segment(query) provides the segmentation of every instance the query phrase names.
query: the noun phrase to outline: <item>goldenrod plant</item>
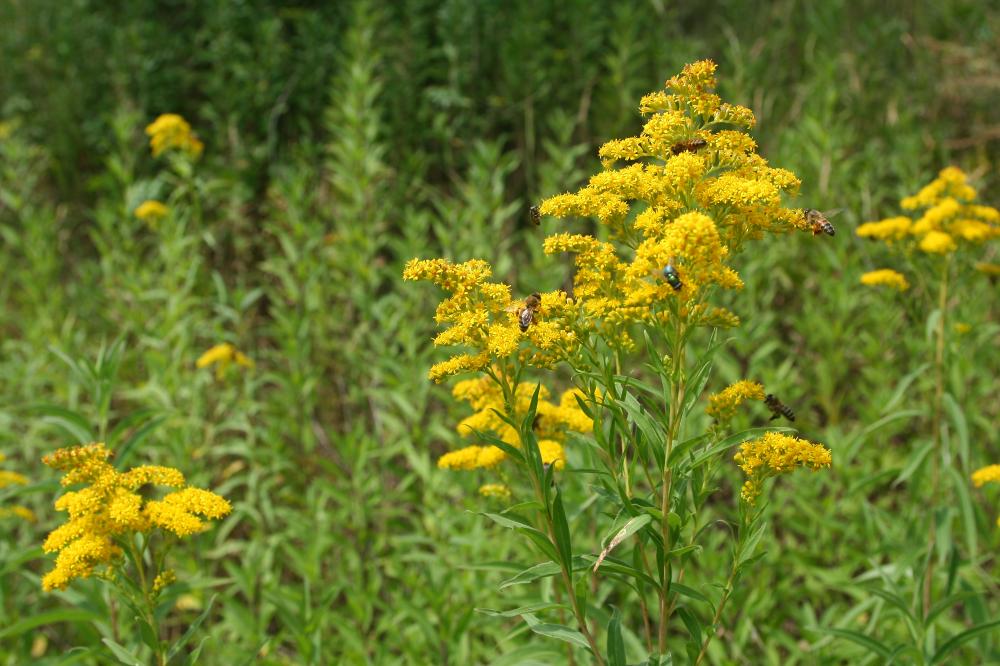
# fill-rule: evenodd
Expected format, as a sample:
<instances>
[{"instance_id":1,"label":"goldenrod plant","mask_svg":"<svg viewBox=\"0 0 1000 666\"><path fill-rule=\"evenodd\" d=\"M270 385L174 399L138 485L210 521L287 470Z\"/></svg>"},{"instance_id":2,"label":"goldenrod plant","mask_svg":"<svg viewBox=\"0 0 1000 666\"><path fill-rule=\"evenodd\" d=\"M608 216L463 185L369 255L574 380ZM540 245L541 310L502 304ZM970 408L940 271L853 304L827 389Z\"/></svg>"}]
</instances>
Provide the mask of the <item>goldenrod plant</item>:
<instances>
[{"instance_id":1,"label":"goldenrod plant","mask_svg":"<svg viewBox=\"0 0 1000 666\"><path fill-rule=\"evenodd\" d=\"M109 461L113 453L101 442L60 449L42 459L46 465L62 473L61 486L76 488L61 495L55 502L55 508L68 514L67 521L49 534L42 548L47 553L57 553L54 568L42 578L42 587L47 591L66 589L74 580L97 577L111 585L119 602L140 625L139 634L157 664L164 665L183 648L193 635L190 631L172 644L163 637L160 627L162 616L173 604L160 604L160 596L166 587L177 580L176 573L166 565L168 553L176 541L208 529L205 519L218 519L230 514L230 503L213 492L187 485L183 473L174 468L154 465L141 465L120 473ZM135 652L116 642L118 627L111 617L114 638L103 639L115 655L128 663L141 663ZM150 496L150 491L158 485L173 489L160 497ZM210 604L193 626L197 628L209 610Z\"/></svg>"},{"instance_id":2,"label":"goldenrod plant","mask_svg":"<svg viewBox=\"0 0 1000 666\"><path fill-rule=\"evenodd\" d=\"M706 60L688 65L661 90L643 97L639 108L647 118L640 136L607 142L599 152L605 168L577 192L550 197L540 204L541 216L597 219L607 237L561 231L544 240L546 254L568 253L576 257L572 288L515 297L509 285L490 281L491 266L479 258L456 264L443 259L412 260L403 273L407 280L428 280L451 293L437 308L436 321L447 327L433 343L464 349L429 369L431 381L472 373L477 377L457 383L454 394L482 410L459 426L479 438L479 444L443 456L438 465L448 468L492 468L505 459L515 463L501 493L491 485L481 493L518 503L487 518L526 535L543 559L506 583L557 579L555 598L495 615L520 615L534 632L559 639L587 650L596 664L624 664L640 655L625 649L624 635L640 635L645 663L665 663L685 652L692 663L705 663L714 636L724 627L726 602L756 559L765 531L760 499L766 479L802 467L818 471L832 464L830 449L780 429L756 428L733 433L728 428L740 402L765 400L764 386L745 380L709 399L714 422L706 431L692 414L708 383L719 330L738 327L739 315L719 304L721 290L739 291L744 286L733 262L743 247L771 236L813 231L804 211L787 205L800 183L792 172L769 165L746 132L755 122L750 108L724 102L714 93L716 64ZM731 567L718 573L716 594L706 595L683 585L686 568L695 566L713 503L718 502L721 464L729 457L747 474L742 491L733 492ZM597 493L584 503L598 502L603 541L589 546L570 522L585 509L563 489L567 473L589 474ZM547 401L549 391L527 376L567 367L575 385L557 407ZM566 410L568 452L556 448L547 430L560 423L557 410ZM608 607L636 604L641 610L641 626L625 628L618 610ZM611 580L611 591L594 596L600 580Z\"/></svg>"},{"instance_id":3,"label":"goldenrod plant","mask_svg":"<svg viewBox=\"0 0 1000 666\"><path fill-rule=\"evenodd\" d=\"M969 178L959 167L951 166L942 169L935 179L898 203L904 210L914 212L862 224L856 229L857 236L880 242L894 266L866 272L860 278L861 285L886 286L899 291L909 309L926 319L926 362L915 370L912 379L929 368L931 373L930 390L925 394L926 441L917 440L919 446L905 479L929 466L929 479L914 484L916 500L926 502L926 549L922 564L919 618L925 630L931 621L936 603L949 600L953 576L939 576L936 587L935 574L957 556L938 546L950 533L957 514L952 509L956 497L964 507L969 504L966 480L971 471L972 453L966 439L949 437L950 428L965 429L965 418L956 399L946 390L947 374L956 351L954 337L970 330L967 323L953 321L955 309L976 290L983 288L994 264L984 260L993 241L1000 237L1000 211L979 201L979 192L969 183ZM971 475L977 487L989 480L989 466Z\"/></svg>"}]
</instances>

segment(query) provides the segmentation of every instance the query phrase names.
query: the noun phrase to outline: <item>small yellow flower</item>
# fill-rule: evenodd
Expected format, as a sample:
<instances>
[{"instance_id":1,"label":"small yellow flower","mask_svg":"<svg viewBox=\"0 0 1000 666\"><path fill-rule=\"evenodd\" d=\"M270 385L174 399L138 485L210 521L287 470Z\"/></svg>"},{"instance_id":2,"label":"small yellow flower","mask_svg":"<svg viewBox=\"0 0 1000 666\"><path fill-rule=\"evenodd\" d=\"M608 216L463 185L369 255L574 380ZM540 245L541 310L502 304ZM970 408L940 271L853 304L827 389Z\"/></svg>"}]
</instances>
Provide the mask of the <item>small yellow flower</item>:
<instances>
[{"instance_id":1,"label":"small yellow flower","mask_svg":"<svg viewBox=\"0 0 1000 666\"><path fill-rule=\"evenodd\" d=\"M168 569L157 575L153 583L153 593L157 594L163 589L177 580L176 574L174 570Z\"/></svg>"},{"instance_id":2,"label":"small yellow flower","mask_svg":"<svg viewBox=\"0 0 1000 666\"><path fill-rule=\"evenodd\" d=\"M994 464L979 469L972 474L971 478L975 487L979 488L987 483L996 482L1000 483L1000 465Z\"/></svg>"},{"instance_id":3,"label":"small yellow flower","mask_svg":"<svg viewBox=\"0 0 1000 666\"><path fill-rule=\"evenodd\" d=\"M160 221L168 214L168 209L166 205L159 201L153 200L146 200L136 208L134 214L140 220L148 224L151 228L155 229Z\"/></svg>"},{"instance_id":4,"label":"small yellow flower","mask_svg":"<svg viewBox=\"0 0 1000 666\"><path fill-rule=\"evenodd\" d=\"M899 216L875 222L868 222L860 225L856 230L856 234L861 237L887 241L894 240L901 240L907 238L913 223L910 218L903 216Z\"/></svg>"},{"instance_id":5,"label":"small yellow flower","mask_svg":"<svg viewBox=\"0 0 1000 666\"><path fill-rule=\"evenodd\" d=\"M196 367L200 369L214 365L216 366L216 377L222 379L227 368L233 363L246 368L254 368L254 362L230 343L222 343L212 347L201 355L196 362Z\"/></svg>"},{"instance_id":6,"label":"small yellow flower","mask_svg":"<svg viewBox=\"0 0 1000 666\"><path fill-rule=\"evenodd\" d=\"M910 285L904 276L900 273L891 269L881 269L864 273L860 279L860 283L864 285L873 286L884 285L898 290L902 292L908 289Z\"/></svg>"},{"instance_id":7,"label":"small yellow flower","mask_svg":"<svg viewBox=\"0 0 1000 666\"><path fill-rule=\"evenodd\" d=\"M200 156L204 147L201 141L193 134L190 124L179 115L175 114L163 114L146 127L145 132L150 138L150 146L153 157L158 157L163 153L172 149L176 149L194 158Z\"/></svg>"},{"instance_id":8,"label":"small yellow flower","mask_svg":"<svg viewBox=\"0 0 1000 666\"><path fill-rule=\"evenodd\" d=\"M509 487L504 484L491 483L482 485L479 489L479 495L486 497L494 497L503 500L508 500L511 496L511 492Z\"/></svg>"},{"instance_id":9,"label":"small yellow flower","mask_svg":"<svg viewBox=\"0 0 1000 666\"><path fill-rule=\"evenodd\" d=\"M758 382L746 380L740 380L720 392L709 397L709 406L705 409L709 415L723 421L732 418L736 411L737 407L747 400L763 401L765 397L764 386Z\"/></svg>"},{"instance_id":10,"label":"small yellow flower","mask_svg":"<svg viewBox=\"0 0 1000 666\"><path fill-rule=\"evenodd\" d=\"M815 471L832 466L832 458L830 450L820 444L774 432L768 432L761 437L742 444L733 459L747 475L741 494L744 501L753 504L760 493L765 480L774 476L792 471L798 467L805 467Z\"/></svg>"},{"instance_id":11,"label":"small yellow flower","mask_svg":"<svg viewBox=\"0 0 1000 666\"><path fill-rule=\"evenodd\" d=\"M957 246L952 236L947 233L939 231L929 231L919 243L919 248L926 253L940 254L944 254L952 252L956 250Z\"/></svg>"}]
</instances>

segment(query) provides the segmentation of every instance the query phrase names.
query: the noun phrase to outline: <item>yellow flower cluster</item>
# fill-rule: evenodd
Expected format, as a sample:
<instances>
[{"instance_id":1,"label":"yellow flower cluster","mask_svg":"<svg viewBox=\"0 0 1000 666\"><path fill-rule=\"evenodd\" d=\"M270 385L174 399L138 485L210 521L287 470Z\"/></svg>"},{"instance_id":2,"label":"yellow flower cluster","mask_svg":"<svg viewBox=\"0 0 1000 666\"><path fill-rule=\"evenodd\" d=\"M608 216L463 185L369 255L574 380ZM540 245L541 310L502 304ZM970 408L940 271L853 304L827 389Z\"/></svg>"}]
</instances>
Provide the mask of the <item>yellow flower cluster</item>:
<instances>
[{"instance_id":1,"label":"yellow flower cluster","mask_svg":"<svg viewBox=\"0 0 1000 666\"><path fill-rule=\"evenodd\" d=\"M150 138L150 146L153 157L157 157L167 151L175 149L187 154L191 157L196 158L202 153L204 145L193 133L190 125L184 118L177 114L162 114L145 128L145 132Z\"/></svg>"},{"instance_id":2,"label":"yellow flower cluster","mask_svg":"<svg viewBox=\"0 0 1000 666\"><path fill-rule=\"evenodd\" d=\"M971 478L974 486L978 488L988 483L995 482L1000 484L1000 465L994 464L979 469L973 473Z\"/></svg>"},{"instance_id":3,"label":"yellow flower cluster","mask_svg":"<svg viewBox=\"0 0 1000 666\"><path fill-rule=\"evenodd\" d=\"M511 495L510 488L504 484L484 484L479 489L479 494L484 497L494 497L503 500L509 499Z\"/></svg>"},{"instance_id":4,"label":"yellow flower cluster","mask_svg":"<svg viewBox=\"0 0 1000 666\"><path fill-rule=\"evenodd\" d=\"M167 206L161 202L156 200L146 200L137 207L134 212L137 219L144 222L155 230L159 221L166 217L168 210Z\"/></svg>"},{"instance_id":5,"label":"yellow flower cluster","mask_svg":"<svg viewBox=\"0 0 1000 666\"><path fill-rule=\"evenodd\" d=\"M593 428L593 422L579 407L576 397L583 395L577 390L563 392L558 405L548 400L550 393L543 385L521 383L514 392L512 408L515 422L527 414L534 391L538 388L539 394L533 428L544 463L552 464L559 470L565 465L564 443L567 431L590 432ZM501 389L487 377L460 381L453 389L453 396L469 403L475 412L461 421L456 428L462 436L473 436L477 433L488 433L515 447L522 446L519 432L498 415L507 413ZM438 462L438 467L443 469L466 470L495 467L506 459L506 454L500 447L473 445L443 455Z\"/></svg>"},{"instance_id":6,"label":"yellow flower cluster","mask_svg":"<svg viewBox=\"0 0 1000 666\"><path fill-rule=\"evenodd\" d=\"M807 467L814 471L832 466L832 457L830 451L822 445L798 438L774 432L768 432L761 437L742 444L734 459L747 476L741 492L743 500L752 504L760 493L765 480L779 474L793 471L796 467Z\"/></svg>"},{"instance_id":7,"label":"yellow flower cluster","mask_svg":"<svg viewBox=\"0 0 1000 666\"><path fill-rule=\"evenodd\" d=\"M734 416L737 408L744 402L750 400L764 401L765 393L763 385L758 382L747 380L740 380L720 392L709 397L709 406L705 409L709 415L721 421L729 420Z\"/></svg>"},{"instance_id":8,"label":"yellow flower cluster","mask_svg":"<svg viewBox=\"0 0 1000 666\"><path fill-rule=\"evenodd\" d=\"M82 489L67 492L55 501L55 509L68 512L68 521L49 534L43 545L44 552L58 552L54 568L42 579L44 590L65 589L73 579L89 577L97 566L112 563L122 552L120 542L138 532L150 532L159 527L181 538L201 531L206 527L203 518L214 519L223 517L232 511L229 502L213 492L187 486L183 474L174 468L144 465L119 473L108 461L112 454L102 443L60 449L42 459L45 464L63 473L62 486L85 484ZM150 499L140 490L148 484L179 488L158 500Z\"/></svg>"},{"instance_id":9,"label":"yellow flower cluster","mask_svg":"<svg viewBox=\"0 0 1000 666\"><path fill-rule=\"evenodd\" d=\"M234 363L240 366L248 368L253 368L254 362L230 343L221 343L210 348L199 357L196 362L196 367L200 369L215 365L216 373L216 378L222 378L230 365Z\"/></svg>"},{"instance_id":10,"label":"yellow flower cluster","mask_svg":"<svg viewBox=\"0 0 1000 666\"><path fill-rule=\"evenodd\" d=\"M13 505L9 507L0 507L0 518L4 518L10 516L18 517L29 522L34 522L35 518L34 512L26 507L19 505ZM11 486L18 485L27 485L29 481L27 477L19 473L8 470L4 470L0 469L0 489ZM6 460L6 456L0 452L0 464Z\"/></svg>"},{"instance_id":11,"label":"yellow flower cluster","mask_svg":"<svg viewBox=\"0 0 1000 666\"><path fill-rule=\"evenodd\" d=\"M978 488L988 483L1000 483L1000 464L994 464L979 469L972 474L971 478L974 486ZM1000 526L1000 516L997 520L997 525Z\"/></svg>"},{"instance_id":12,"label":"yellow flower cluster","mask_svg":"<svg viewBox=\"0 0 1000 666\"><path fill-rule=\"evenodd\" d=\"M977 197L977 191L968 184L966 174L956 167L951 166L942 170L936 179L921 189L916 195L903 198L900 203L903 209L924 211L915 220L903 215L860 225L856 232L861 237L884 241L891 245L897 241L913 240L921 251L930 254L948 254L957 250L961 242L977 244L1000 237L1000 211L994 208L973 203Z\"/></svg>"},{"instance_id":13,"label":"yellow flower cluster","mask_svg":"<svg viewBox=\"0 0 1000 666\"><path fill-rule=\"evenodd\" d=\"M606 320L616 336L622 336L620 325L637 321L662 322L663 311L676 301L676 314L698 325L714 325L714 321L694 317L703 295L712 285L733 290L743 286L738 274L725 263L746 241L762 238L765 233L808 228L802 211L782 206L782 195L796 195L800 182L792 172L770 166L756 151L756 144L744 131L720 126L753 127L753 113L744 107L722 103L714 92L716 64L707 60L687 65L681 73L667 81L666 89L643 97L639 110L648 117L640 136L609 142L599 150L604 168L579 191L555 196L540 203L541 214L558 217L596 217L624 247L580 235L558 234L545 240L546 253L575 253L574 297L589 320Z\"/></svg>"},{"instance_id":14,"label":"yellow flower cluster","mask_svg":"<svg viewBox=\"0 0 1000 666\"><path fill-rule=\"evenodd\" d=\"M575 348L576 336L569 324L575 308L565 293L558 291L540 294L540 302L534 309L530 324L523 331L518 317L525 302L512 300L509 285L487 281L493 271L487 262L475 259L458 264L442 259L421 260L413 259L408 262L403 271L403 280L428 280L452 294L439 304L435 315L436 323L448 326L433 341L438 346L463 346L472 348L471 353L461 353L431 367L428 377L438 383L447 377L465 372L482 370L494 362L506 362L510 357L515 356L538 367L549 367ZM521 348L522 341L531 342L530 348Z\"/></svg>"},{"instance_id":15,"label":"yellow flower cluster","mask_svg":"<svg viewBox=\"0 0 1000 666\"><path fill-rule=\"evenodd\" d=\"M883 285L902 291L907 290L910 286L905 277L900 273L891 269L881 269L864 273L859 280L861 284L870 286Z\"/></svg>"}]
</instances>

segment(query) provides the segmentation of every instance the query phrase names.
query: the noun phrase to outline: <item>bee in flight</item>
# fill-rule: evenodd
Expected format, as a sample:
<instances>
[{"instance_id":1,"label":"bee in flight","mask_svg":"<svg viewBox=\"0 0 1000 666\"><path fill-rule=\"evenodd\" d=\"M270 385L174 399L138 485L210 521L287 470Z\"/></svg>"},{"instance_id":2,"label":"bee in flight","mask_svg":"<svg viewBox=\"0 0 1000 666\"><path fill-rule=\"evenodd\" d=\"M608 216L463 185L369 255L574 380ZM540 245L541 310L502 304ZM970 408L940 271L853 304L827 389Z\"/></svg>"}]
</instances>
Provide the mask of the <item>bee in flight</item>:
<instances>
[{"instance_id":1,"label":"bee in flight","mask_svg":"<svg viewBox=\"0 0 1000 666\"><path fill-rule=\"evenodd\" d=\"M516 304L508 307L505 311L516 313L521 332L526 332L533 321L536 311L541 304L541 298L540 294L536 292L528 296L520 306Z\"/></svg>"},{"instance_id":2,"label":"bee in flight","mask_svg":"<svg viewBox=\"0 0 1000 666\"><path fill-rule=\"evenodd\" d=\"M679 273L672 260L666 264L661 271L653 271L653 276L664 279L676 292L683 288L683 283L680 278Z\"/></svg>"},{"instance_id":3,"label":"bee in flight","mask_svg":"<svg viewBox=\"0 0 1000 666\"><path fill-rule=\"evenodd\" d=\"M835 228L823 213L815 209L804 209L803 213L806 221L812 228L813 235L817 235L824 233L830 236L835 236Z\"/></svg>"},{"instance_id":4,"label":"bee in flight","mask_svg":"<svg viewBox=\"0 0 1000 666\"><path fill-rule=\"evenodd\" d=\"M786 418L790 421L795 421L795 416L793 411L788 406L783 404L774 394L767 394L764 401L767 407L772 411L773 415L769 420L774 420L782 416Z\"/></svg>"},{"instance_id":5,"label":"bee in flight","mask_svg":"<svg viewBox=\"0 0 1000 666\"><path fill-rule=\"evenodd\" d=\"M677 143L672 146L671 151L673 155L677 155L683 152L695 152L706 145L707 143L705 139L698 137L685 140Z\"/></svg>"},{"instance_id":6,"label":"bee in flight","mask_svg":"<svg viewBox=\"0 0 1000 666\"><path fill-rule=\"evenodd\" d=\"M540 226L541 222L541 216L539 206L534 205L529 208L529 216L531 221L534 226Z\"/></svg>"}]
</instances>

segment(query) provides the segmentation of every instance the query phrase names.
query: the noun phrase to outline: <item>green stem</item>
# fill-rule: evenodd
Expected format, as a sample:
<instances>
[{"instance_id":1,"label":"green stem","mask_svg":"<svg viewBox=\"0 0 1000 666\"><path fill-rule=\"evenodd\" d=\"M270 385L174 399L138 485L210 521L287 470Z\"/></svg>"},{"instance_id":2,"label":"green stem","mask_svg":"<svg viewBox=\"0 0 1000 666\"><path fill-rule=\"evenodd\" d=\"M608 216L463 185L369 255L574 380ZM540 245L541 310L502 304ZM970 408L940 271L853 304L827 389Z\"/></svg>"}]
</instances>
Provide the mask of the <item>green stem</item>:
<instances>
[{"instance_id":1,"label":"green stem","mask_svg":"<svg viewBox=\"0 0 1000 666\"><path fill-rule=\"evenodd\" d=\"M677 435L680 417L680 404L683 400L685 392L685 382L683 370L684 343L685 333L683 322L679 322L675 331L672 359L672 383L669 425L667 441L665 446L661 484L662 488L661 505L661 534L663 542L663 562L660 574L661 579L660 598L660 618L658 634L658 650L661 655L666 653L667 627L671 610L668 603L671 581L669 554L671 547L671 532L669 522L671 503L672 471L669 464L673 444Z\"/></svg>"},{"instance_id":2,"label":"green stem","mask_svg":"<svg viewBox=\"0 0 1000 666\"><path fill-rule=\"evenodd\" d=\"M946 327L950 264L950 255L944 260L940 282L938 302L939 316L936 329L936 341L934 362L935 390L933 407L932 430L933 443L931 455L932 459L931 476L931 496L932 505L927 542L927 563L923 585L923 606L925 615L930 612L932 592L932 580L934 565L933 553L936 542L936 506L938 502L938 489L940 477L941 422L943 410L944 378L944 360L946 345Z\"/></svg>"}]
</instances>

